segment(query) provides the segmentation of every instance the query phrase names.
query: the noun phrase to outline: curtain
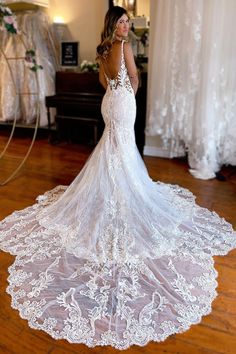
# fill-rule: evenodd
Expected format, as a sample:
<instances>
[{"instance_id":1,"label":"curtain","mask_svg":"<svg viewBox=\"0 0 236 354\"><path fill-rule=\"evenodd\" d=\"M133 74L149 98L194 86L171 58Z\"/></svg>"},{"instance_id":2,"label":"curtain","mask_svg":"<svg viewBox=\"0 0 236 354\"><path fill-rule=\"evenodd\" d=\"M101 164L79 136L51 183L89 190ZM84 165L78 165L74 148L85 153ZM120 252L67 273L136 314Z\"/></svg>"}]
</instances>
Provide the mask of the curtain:
<instances>
[{"instance_id":1,"label":"curtain","mask_svg":"<svg viewBox=\"0 0 236 354\"><path fill-rule=\"evenodd\" d=\"M214 178L216 173L223 164L229 164L236 165L236 45L234 37L236 6L236 0L151 0L150 35L148 97L146 136L161 136L163 149L168 149L170 157L179 156L187 153L191 172L195 177L205 179Z\"/></svg>"}]
</instances>

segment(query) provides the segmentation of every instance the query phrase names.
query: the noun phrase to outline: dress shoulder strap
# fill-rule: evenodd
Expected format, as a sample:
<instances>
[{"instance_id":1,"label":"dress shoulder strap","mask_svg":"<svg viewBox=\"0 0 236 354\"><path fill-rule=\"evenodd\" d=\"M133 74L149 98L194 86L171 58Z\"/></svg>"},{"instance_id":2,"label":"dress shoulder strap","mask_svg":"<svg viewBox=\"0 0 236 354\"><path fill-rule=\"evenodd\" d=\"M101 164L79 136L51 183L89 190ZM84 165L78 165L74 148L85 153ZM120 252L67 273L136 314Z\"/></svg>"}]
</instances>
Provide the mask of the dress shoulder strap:
<instances>
[{"instance_id":1,"label":"dress shoulder strap","mask_svg":"<svg viewBox=\"0 0 236 354\"><path fill-rule=\"evenodd\" d=\"M124 44L125 40L122 40L121 45L121 61L124 61Z\"/></svg>"}]
</instances>

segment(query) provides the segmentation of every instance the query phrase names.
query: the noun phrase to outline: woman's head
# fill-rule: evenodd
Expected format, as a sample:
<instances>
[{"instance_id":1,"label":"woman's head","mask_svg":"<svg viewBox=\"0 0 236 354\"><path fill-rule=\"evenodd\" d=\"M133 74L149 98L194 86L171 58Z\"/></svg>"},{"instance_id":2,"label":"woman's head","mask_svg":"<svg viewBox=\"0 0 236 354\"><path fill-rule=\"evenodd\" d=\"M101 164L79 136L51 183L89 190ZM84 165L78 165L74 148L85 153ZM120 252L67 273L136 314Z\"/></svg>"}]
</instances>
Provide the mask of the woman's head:
<instances>
[{"instance_id":1,"label":"woman's head","mask_svg":"<svg viewBox=\"0 0 236 354\"><path fill-rule=\"evenodd\" d=\"M110 8L106 14L104 23L104 27L101 36L101 42L97 49L98 56L106 56L108 53L111 47L113 41L118 37L126 37L128 36L129 26L129 18L127 12L124 8L118 6L114 6Z\"/></svg>"},{"instance_id":2,"label":"woman's head","mask_svg":"<svg viewBox=\"0 0 236 354\"><path fill-rule=\"evenodd\" d=\"M102 34L102 41L108 38L113 39L116 35L117 30L120 26L120 21L127 21L126 23L128 26L129 19L127 13L127 11L123 8L118 6L114 6L110 8L106 14L104 24L104 28ZM127 32L126 36L129 33Z\"/></svg>"}]
</instances>

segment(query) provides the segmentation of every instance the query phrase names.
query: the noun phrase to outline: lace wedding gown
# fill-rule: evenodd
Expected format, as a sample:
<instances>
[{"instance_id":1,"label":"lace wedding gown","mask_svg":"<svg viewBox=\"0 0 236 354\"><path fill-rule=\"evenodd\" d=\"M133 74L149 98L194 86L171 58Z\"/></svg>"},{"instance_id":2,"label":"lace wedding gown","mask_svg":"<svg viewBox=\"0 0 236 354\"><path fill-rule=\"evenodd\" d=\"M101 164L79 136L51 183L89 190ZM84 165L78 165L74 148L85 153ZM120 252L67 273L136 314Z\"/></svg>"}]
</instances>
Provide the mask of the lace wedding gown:
<instances>
[{"instance_id":1,"label":"lace wedding gown","mask_svg":"<svg viewBox=\"0 0 236 354\"><path fill-rule=\"evenodd\" d=\"M1 249L17 256L10 269L8 292L12 297L12 307L18 309L21 317L28 320L30 327L44 330L56 339L63 338L74 343L84 343L92 347L98 345L111 345L122 350L133 344L144 345L150 340L162 341L172 334L185 331L211 311L211 304L216 295L217 273L213 265L212 255L223 255L236 246L236 235L230 224L216 214L196 205L192 193L178 186L152 182L135 145L134 126L136 107L134 93L129 80L122 50L121 67L118 75L113 81L107 78L108 87L102 103L102 110L105 126L103 136L81 172L69 187L60 186L38 197L36 204L21 211L16 211L0 223Z\"/></svg>"}]
</instances>

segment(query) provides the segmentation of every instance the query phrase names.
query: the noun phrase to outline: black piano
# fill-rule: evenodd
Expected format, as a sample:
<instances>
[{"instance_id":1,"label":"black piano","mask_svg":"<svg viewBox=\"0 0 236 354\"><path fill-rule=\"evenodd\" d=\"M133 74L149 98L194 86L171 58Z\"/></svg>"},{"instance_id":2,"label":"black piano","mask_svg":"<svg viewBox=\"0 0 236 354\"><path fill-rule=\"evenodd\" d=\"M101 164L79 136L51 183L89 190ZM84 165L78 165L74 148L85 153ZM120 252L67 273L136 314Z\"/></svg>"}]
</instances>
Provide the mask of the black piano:
<instances>
[{"instance_id":1,"label":"black piano","mask_svg":"<svg viewBox=\"0 0 236 354\"><path fill-rule=\"evenodd\" d=\"M51 133L51 126L50 107L56 108L56 115L55 117L57 140L63 139L63 134L67 129L67 135L76 133L78 137L86 132L87 135L92 132L93 138L93 143L96 144L102 133L104 125L101 113L101 104L103 96L105 92L99 81L97 73L62 72L56 72L55 86L56 95L48 96L45 99L48 115L48 127ZM141 154L143 153L144 141L145 118L146 112L146 98L147 76L144 72L141 77L141 85L136 96L137 102L137 114L135 126L136 143Z\"/></svg>"}]
</instances>

